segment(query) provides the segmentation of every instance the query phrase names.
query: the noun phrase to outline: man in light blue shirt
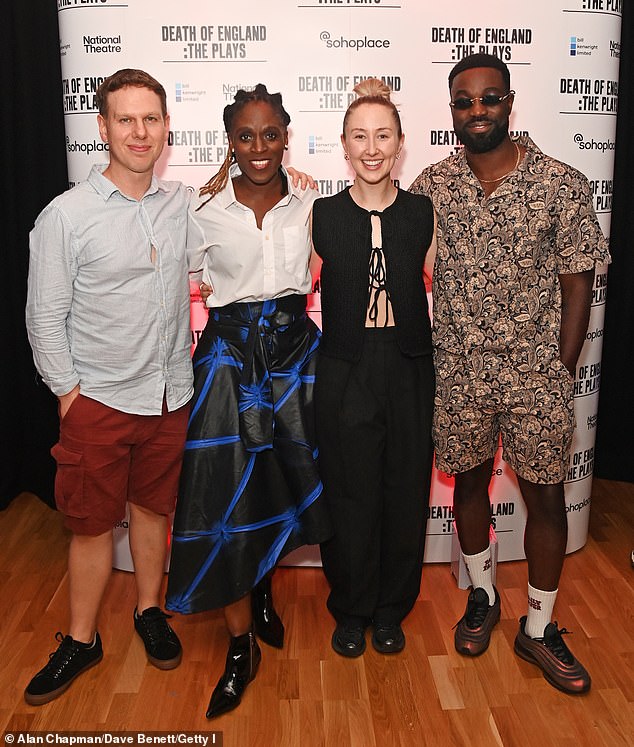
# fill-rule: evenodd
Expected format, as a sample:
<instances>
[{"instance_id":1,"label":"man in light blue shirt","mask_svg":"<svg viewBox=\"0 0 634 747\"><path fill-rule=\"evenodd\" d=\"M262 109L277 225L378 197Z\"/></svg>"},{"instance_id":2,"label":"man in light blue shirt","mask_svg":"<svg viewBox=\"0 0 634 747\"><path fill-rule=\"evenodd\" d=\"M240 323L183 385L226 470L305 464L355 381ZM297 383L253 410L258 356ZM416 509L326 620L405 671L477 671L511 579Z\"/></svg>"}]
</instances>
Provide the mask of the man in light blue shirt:
<instances>
[{"instance_id":1,"label":"man in light blue shirt","mask_svg":"<svg viewBox=\"0 0 634 747\"><path fill-rule=\"evenodd\" d=\"M167 140L169 125L164 87L142 70L121 70L105 80L97 91L99 135L109 145L110 163L93 167L87 180L54 199L39 216L31 235L27 327L37 369L59 401L60 437L52 452L57 461L56 502L72 535L69 553L70 605L69 635L58 634L59 647L25 689L26 702L37 706L60 696L80 673L100 662L103 654L96 620L112 566L112 528L123 518L127 502L130 508L130 545L136 573L137 603L133 620L151 663L164 670L178 666L183 651L158 602L165 563L168 516L174 508L192 386L190 353L189 288L185 247L187 195L183 184L158 180L152 172Z\"/></svg>"}]
</instances>

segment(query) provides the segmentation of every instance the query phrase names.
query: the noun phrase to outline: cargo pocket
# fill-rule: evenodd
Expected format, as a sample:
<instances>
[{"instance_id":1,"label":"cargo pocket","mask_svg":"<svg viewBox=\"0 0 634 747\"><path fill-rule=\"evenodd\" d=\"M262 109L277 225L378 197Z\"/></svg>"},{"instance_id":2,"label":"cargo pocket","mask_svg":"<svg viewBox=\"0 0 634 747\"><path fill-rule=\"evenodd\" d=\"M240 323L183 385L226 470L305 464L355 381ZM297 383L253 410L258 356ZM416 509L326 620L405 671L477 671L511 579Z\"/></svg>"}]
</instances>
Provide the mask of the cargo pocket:
<instances>
[{"instance_id":1,"label":"cargo pocket","mask_svg":"<svg viewBox=\"0 0 634 747\"><path fill-rule=\"evenodd\" d=\"M59 442L51 450L51 454L57 462L57 470L55 480L55 496L57 508L66 516L77 518L87 518L87 512L84 500L84 476L83 457L81 453L72 451L68 449Z\"/></svg>"}]
</instances>

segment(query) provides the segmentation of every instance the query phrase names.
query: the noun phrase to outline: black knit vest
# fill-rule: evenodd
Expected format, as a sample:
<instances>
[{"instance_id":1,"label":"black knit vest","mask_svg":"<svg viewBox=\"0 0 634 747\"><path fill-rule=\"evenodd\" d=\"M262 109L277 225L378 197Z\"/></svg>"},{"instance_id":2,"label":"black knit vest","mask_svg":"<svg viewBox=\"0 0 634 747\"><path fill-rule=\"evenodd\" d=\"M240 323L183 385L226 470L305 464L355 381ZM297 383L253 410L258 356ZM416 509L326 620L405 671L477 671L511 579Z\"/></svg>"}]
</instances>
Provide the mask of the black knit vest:
<instances>
[{"instance_id":1,"label":"black knit vest","mask_svg":"<svg viewBox=\"0 0 634 747\"><path fill-rule=\"evenodd\" d=\"M355 203L348 188L334 196L317 200L313 207L313 242L316 251L323 261L321 277L322 339L320 349L323 354L351 361L357 361L361 354L369 294L369 262L372 245L371 217L369 212ZM393 311L398 343L403 354L411 357L429 354L431 350L431 328L423 276L424 259L433 235L433 210L430 200L425 196L412 194L399 189L395 201L380 214L383 251L386 265L387 286Z\"/></svg>"}]
</instances>

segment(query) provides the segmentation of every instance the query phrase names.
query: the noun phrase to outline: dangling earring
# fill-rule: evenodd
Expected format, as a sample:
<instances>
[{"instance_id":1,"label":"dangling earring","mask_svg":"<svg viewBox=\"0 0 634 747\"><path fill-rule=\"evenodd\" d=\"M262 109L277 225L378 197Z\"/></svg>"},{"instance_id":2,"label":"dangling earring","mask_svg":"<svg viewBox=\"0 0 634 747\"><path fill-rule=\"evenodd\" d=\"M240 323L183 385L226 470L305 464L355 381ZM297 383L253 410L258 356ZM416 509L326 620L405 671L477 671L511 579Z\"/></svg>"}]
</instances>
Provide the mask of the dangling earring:
<instances>
[{"instance_id":1,"label":"dangling earring","mask_svg":"<svg viewBox=\"0 0 634 747\"><path fill-rule=\"evenodd\" d=\"M398 153L397 151L396 158L397 160L400 159L401 155L400 150Z\"/></svg>"},{"instance_id":2,"label":"dangling earring","mask_svg":"<svg viewBox=\"0 0 634 747\"><path fill-rule=\"evenodd\" d=\"M285 145L284 148L285 151L288 151L289 147L288 149L288 145Z\"/></svg>"},{"instance_id":3,"label":"dangling earring","mask_svg":"<svg viewBox=\"0 0 634 747\"><path fill-rule=\"evenodd\" d=\"M349 160L349 156L347 152L344 152L344 158L345 160Z\"/></svg>"}]
</instances>

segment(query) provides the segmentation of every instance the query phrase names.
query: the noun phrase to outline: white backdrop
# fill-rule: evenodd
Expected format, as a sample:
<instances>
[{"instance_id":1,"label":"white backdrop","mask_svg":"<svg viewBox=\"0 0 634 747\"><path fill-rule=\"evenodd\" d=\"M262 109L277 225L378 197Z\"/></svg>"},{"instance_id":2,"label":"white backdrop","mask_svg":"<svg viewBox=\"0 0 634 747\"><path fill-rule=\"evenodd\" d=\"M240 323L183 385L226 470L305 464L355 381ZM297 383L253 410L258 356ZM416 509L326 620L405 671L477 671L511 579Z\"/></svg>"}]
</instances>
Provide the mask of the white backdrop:
<instances>
[{"instance_id":1,"label":"white backdrop","mask_svg":"<svg viewBox=\"0 0 634 747\"><path fill-rule=\"evenodd\" d=\"M351 182L352 174L343 159L339 141L342 119L355 83L364 77L379 76L391 84L406 134L405 151L395 175L406 188L426 165L444 158L458 147L451 125L446 75L461 57L480 50L496 54L508 63L516 95L511 124L512 132L529 134L542 150L579 168L591 180L597 212L604 231L609 236L622 0L554 0L429 3L418 0L281 0L272 3L250 0L205 3L198 0L57 0L70 185L85 178L93 162L108 160L96 128L94 93L102 78L123 67L143 68L160 80L167 90L171 121L170 141L158 166L158 175L197 187L209 179L224 158L227 144L222 125L222 110L237 89L264 82L270 91L281 91L291 118L288 163L317 177L322 194L333 194ZM577 372L575 395L577 425L566 485L569 530L568 553L585 544L589 514L606 286L605 268L597 273L590 326ZM515 480L498 454L491 490L492 515L499 541L499 560L523 558L522 538L526 512ZM452 479L436 472L433 483L425 560L446 562L451 558ZM204 308L192 293L192 338L194 343L204 326ZM313 294L311 311L319 324L319 294ZM118 539L118 553L127 540L124 525Z\"/></svg>"}]
</instances>

